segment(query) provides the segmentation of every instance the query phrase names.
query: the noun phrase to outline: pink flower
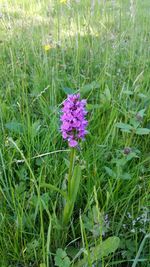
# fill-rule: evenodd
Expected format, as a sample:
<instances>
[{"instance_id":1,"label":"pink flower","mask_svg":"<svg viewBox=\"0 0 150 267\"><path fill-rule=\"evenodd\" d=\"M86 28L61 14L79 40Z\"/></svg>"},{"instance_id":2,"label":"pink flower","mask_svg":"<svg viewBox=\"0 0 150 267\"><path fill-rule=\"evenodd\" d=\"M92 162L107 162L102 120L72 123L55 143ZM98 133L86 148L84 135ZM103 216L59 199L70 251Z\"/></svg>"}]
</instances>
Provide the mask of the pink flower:
<instances>
[{"instance_id":1,"label":"pink flower","mask_svg":"<svg viewBox=\"0 0 150 267\"><path fill-rule=\"evenodd\" d=\"M63 102L62 115L60 119L62 123L61 128L62 135L65 140L68 140L68 143L70 147L75 147L78 145L78 141L81 139L83 140L87 132L86 128L88 124L88 122L85 118L85 116L87 113L86 108L85 110L86 103L86 99L80 100L80 94L76 94L74 95L68 95L67 99Z\"/></svg>"}]
</instances>

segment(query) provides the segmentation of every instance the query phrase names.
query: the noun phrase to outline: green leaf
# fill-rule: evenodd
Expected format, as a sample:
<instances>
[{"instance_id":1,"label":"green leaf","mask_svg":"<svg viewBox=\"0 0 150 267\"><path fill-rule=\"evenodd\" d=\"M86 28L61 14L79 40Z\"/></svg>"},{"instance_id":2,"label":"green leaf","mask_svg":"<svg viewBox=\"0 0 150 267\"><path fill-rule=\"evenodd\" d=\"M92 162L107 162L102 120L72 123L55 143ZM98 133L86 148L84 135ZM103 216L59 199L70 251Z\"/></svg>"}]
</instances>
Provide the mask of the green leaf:
<instances>
[{"instance_id":1,"label":"green leaf","mask_svg":"<svg viewBox=\"0 0 150 267\"><path fill-rule=\"evenodd\" d=\"M72 178L71 179L71 192L64 208L63 215L63 223L66 225L69 221L72 214L74 208L74 204L76 200L77 195L80 183L81 175L81 169L80 165L76 165L78 166L75 166Z\"/></svg>"},{"instance_id":2,"label":"green leaf","mask_svg":"<svg viewBox=\"0 0 150 267\"><path fill-rule=\"evenodd\" d=\"M76 257L76 256L79 252L80 251L79 248L77 248L73 246L69 246L66 248L67 254L68 256L72 258Z\"/></svg>"},{"instance_id":3,"label":"green leaf","mask_svg":"<svg viewBox=\"0 0 150 267\"><path fill-rule=\"evenodd\" d=\"M81 86L80 93L83 95L95 89L98 89L100 86L98 82L96 81L94 81L89 84L87 84L82 87Z\"/></svg>"},{"instance_id":4,"label":"green leaf","mask_svg":"<svg viewBox=\"0 0 150 267\"><path fill-rule=\"evenodd\" d=\"M81 169L80 165L76 165L78 166L75 166L73 174L71 181L71 202L75 203L73 202L75 202L79 187L81 178Z\"/></svg>"},{"instance_id":5,"label":"green leaf","mask_svg":"<svg viewBox=\"0 0 150 267\"><path fill-rule=\"evenodd\" d=\"M111 100L111 94L109 88L106 88L104 92L105 95L108 102L112 101Z\"/></svg>"},{"instance_id":6,"label":"green leaf","mask_svg":"<svg viewBox=\"0 0 150 267\"><path fill-rule=\"evenodd\" d=\"M121 179L126 180L130 180L131 179L131 175L128 173L124 173L121 175Z\"/></svg>"},{"instance_id":7,"label":"green leaf","mask_svg":"<svg viewBox=\"0 0 150 267\"><path fill-rule=\"evenodd\" d=\"M87 104L86 106L87 110L100 109L101 107L101 105L99 104Z\"/></svg>"},{"instance_id":8,"label":"green leaf","mask_svg":"<svg viewBox=\"0 0 150 267\"><path fill-rule=\"evenodd\" d=\"M39 241L35 239L26 244L27 253L31 253L36 250L39 246Z\"/></svg>"},{"instance_id":9,"label":"green leaf","mask_svg":"<svg viewBox=\"0 0 150 267\"><path fill-rule=\"evenodd\" d=\"M150 129L146 128L137 128L136 130L136 134L141 135L146 135L150 133Z\"/></svg>"},{"instance_id":10,"label":"green leaf","mask_svg":"<svg viewBox=\"0 0 150 267\"><path fill-rule=\"evenodd\" d=\"M43 183L39 186L43 188L48 188L50 190L56 191L60 193L66 200L67 198L67 197L66 193L62 190L51 184Z\"/></svg>"},{"instance_id":11,"label":"green leaf","mask_svg":"<svg viewBox=\"0 0 150 267\"><path fill-rule=\"evenodd\" d=\"M130 121L131 126L132 125L134 129L137 129L139 126L141 122L139 121L135 118L131 118Z\"/></svg>"},{"instance_id":12,"label":"green leaf","mask_svg":"<svg viewBox=\"0 0 150 267\"><path fill-rule=\"evenodd\" d=\"M71 88L65 87L64 86L63 90L65 94L74 94L75 92L75 90Z\"/></svg>"},{"instance_id":13,"label":"green leaf","mask_svg":"<svg viewBox=\"0 0 150 267\"><path fill-rule=\"evenodd\" d=\"M9 122L5 124L5 127L10 131L16 133L21 133L19 134L23 133L23 125L21 123L14 121L10 122Z\"/></svg>"},{"instance_id":14,"label":"green leaf","mask_svg":"<svg viewBox=\"0 0 150 267\"><path fill-rule=\"evenodd\" d=\"M141 93L140 93L137 95L141 98L147 98L147 96L145 94Z\"/></svg>"},{"instance_id":15,"label":"green leaf","mask_svg":"<svg viewBox=\"0 0 150 267\"><path fill-rule=\"evenodd\" d=\"M100 244L95 247L94 246L91 250L92 262L93 262L98 259L98 260L102 258L103 257L107 257L110 253L114 253L118 248L119 246L120 240L119 238L114 236L115 237L110 237L108 238Z\"/></svg>"},{"instance_id":16,"label":"green leaf","mask_svg":"<svg viewBox=\"0 0 150 267\"><path fill-rule=\"evenodd\" d=\"M88 215L83 215L83 222L86 229L92 233L94 238L98 237L103 234L107 232L107 228L104 217L104 214L101 212L100 211L96 205L94 205L91 210L88 211Z\"/></svg>"},{"instance_id":17,"label":"green leaf","mask_svg":"<svg viewBox=\"0 0 150 267\"><path fill-rule=\"evenodd\" d=\"M116 127L120 128L122 131L130 133L133 128L131 125L124 123L116 123Z\"/></svg>"},{"instance_id":18,"label":"green leaf","mask_svg":"<svg viewBox=\"0 0 150 267\"><path fill-rule=\"evenodd\" d=\"M122 158L120 159L115 159L116 164L118 167L122 167L125 166L126 162L127 162L126 158Z\"/></svg>"},{"instance_id":19,"label":"green leaf","mask_svg":"<svg viewBox=\"0 0 150 267\"><path fill-rule=\"evenodd\" d=\"M111 177L115 177L115 172L114 174L113 170L108 167L104 166L106 167L104 167L107 174Z\"/></svg>"},{"instance_id":20,"label":"green leaf","mask_svg":"<svg viewBox=\"0 0 150 267\"><path fill-rule=\"evenodd\" d=\"M59 267L69 267L71 263L71 262L65 251L60 248L58 248L56 252L55 259L55 265Z\"/></svg>"},{"instance_id":21,"label":"green leaf","mask_svg":"<svg viewBox=\"0 0 150 267\"><path fill-rule=\"evenodd\" d=\"M125 90L124 92L123 90L123 94L129 95L133 95L134 94L133 91L129 90Z\"/></svg>"},{"instance_id":22,"label":"green leaf","mask_svg":"<svg viewBox=\"0 0 150 267\"><path fill-rule=\"evenodd\" d=\"M131 153L127 155L126 159L126 163L127 162L133 159L134 158L138 158L137 154L135 152L131 152Z\"/></svg>"},{"instance_id":23,"label":"green leaf","mask_svg":"<svg viewBox=\"0 0 150 267\"><path fill-rule=\"evenodd\" d=\"M91 251L89 256L92 263L92 264L98 260L99 260L103 257L107 257L109 254L113 253L117 250L119 246L120 240L118 237L113 236L108 238L100 244L96 246L91 248ZM77 262L78 263L73 266L75 267L82 267L86 264L87 260L87 257L84 258L84 259Z\"/></svg>"},{"instance_id":24,"label":"green leaf","mask_svg":"<svg viewBox=\"0 0 150 267\"><path fill-rule=\"evenodd\" d=\"M35 121L32 125L31 132L33 137L35 137L39 132L41 125L39 120L37 121Z\"/></svg>"},{"instance_id":25,"label":"green leaf","mask_svg":"<svg viewBox=\"0 0 150 267\"><path fill-rule=\"evenodd\" d=\"M138 111L138 115L141 115L139 116L144 117L145 113L145 109L141 109L143 110Z\"/></svg>"}]
</instances>

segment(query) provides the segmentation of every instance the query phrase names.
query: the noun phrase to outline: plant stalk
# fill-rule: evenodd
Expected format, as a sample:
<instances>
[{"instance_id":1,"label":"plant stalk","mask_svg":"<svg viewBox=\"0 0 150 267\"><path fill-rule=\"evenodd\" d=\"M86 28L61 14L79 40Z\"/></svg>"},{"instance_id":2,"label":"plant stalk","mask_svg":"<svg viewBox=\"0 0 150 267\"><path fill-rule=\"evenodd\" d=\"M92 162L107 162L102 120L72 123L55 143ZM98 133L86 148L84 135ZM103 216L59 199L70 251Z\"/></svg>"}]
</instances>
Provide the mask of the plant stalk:
<instances>
[{"instance_id":1,"label":"plant stalk","mask_svg":"<svg viewBox=\"0 0 150 267\"><path fill-rule=\"evenodd\" d=\"M73 172L74 165L75 155L75 148L72 148L70 154L70 162L68 176L68 196L69 200L71 196L71 179Z\"/></svg>"}]
</instances>

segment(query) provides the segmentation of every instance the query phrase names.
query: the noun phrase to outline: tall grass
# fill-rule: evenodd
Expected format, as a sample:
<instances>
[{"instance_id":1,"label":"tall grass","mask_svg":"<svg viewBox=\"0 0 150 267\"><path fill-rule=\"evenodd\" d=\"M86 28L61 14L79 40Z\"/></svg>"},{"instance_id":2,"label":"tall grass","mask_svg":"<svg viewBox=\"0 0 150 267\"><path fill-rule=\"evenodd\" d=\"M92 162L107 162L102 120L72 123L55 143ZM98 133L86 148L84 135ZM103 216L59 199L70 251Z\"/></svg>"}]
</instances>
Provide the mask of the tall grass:
<instances>
[{"instance_id":1,"label":"tall grass","mask_svg":"<svg viewBox=\"0 0 150 267\"><path fill-rule=\"evenodd\" d=\"M150 266L150 258L149 239L144 239L149 232L149 188L150 169L149 164L149 135L139 135L123 132L115 126L119 122L128 123L135 119L139 111L145 109L145 114L140 123L141 127L150 128L150 101L149 88L150 80L149 69L150 65L149 36L150 22L149 18L150 4L148 0L139 1L107 1L71 0L64 4L58 0L48 1L21 0L7 1L2 0L1 6L0 45L0 60L1 64L0 73L1 86L0 93L0 244L0 266L4 267L13 266L53 266L56 252L59 247L65 250L70 260L75 259L72 264L87 254L88 256L87 266L92 266L90 255L90 248L97 245L101 241L111 236L116 236L120 238L120 245L117 251L97 262L94 266ZM60 124L59 120L61 104L69 90L80 91L82 96L87 99L88 105L89 132L86 141L82 143L76 159L82 167L82 175L81 184L69 227L63 226L61 217L64 203L64 199L61 193L65 189L69 155L67 144L63 141L59 130ZM131 147L131 152L127 156L124 152L125 147ZM54 185L50 188L40 187L45 183ZM67 238L64 245L62 231ZM49 50L45 52L45 45L49 45Z\"/></svg>"}]
</instances>

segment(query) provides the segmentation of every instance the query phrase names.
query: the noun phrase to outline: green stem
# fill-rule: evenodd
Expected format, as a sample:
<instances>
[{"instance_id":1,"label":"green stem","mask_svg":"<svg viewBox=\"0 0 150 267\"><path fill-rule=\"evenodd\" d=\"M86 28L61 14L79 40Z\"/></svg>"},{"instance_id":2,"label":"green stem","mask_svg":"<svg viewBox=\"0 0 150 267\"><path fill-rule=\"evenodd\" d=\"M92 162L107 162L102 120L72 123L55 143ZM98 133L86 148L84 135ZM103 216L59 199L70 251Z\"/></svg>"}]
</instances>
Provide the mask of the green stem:
<instances>
[{"instance_id":1,"label":"green stem","mask_svg":"<svg viewBox=\"0 0 150 267\"><path fill-rule=\"evenodd\" d=\"M70 158L70 163L68 175L68 196L70 200L71 194L71 179L73 172L74 163L75 155L75 148L73 148L71 149Z\"/></svg>"},{"instance_id":2,"label":"green stem","mask_svg":"<svg viewBox=\"0 0 150 267\"><path fill-rule=\"evenodd\" d=\"M72 214L73 204L71 200L72 196L72 191L71 193L72 189L71 186L73 173L75 157L75 148L72 148L70 154L70 162L68 174L68 185L67 200L64 208L63 215L63 224L66 226L67 225L71 215Z\"/></svg>"}]
</instances>

